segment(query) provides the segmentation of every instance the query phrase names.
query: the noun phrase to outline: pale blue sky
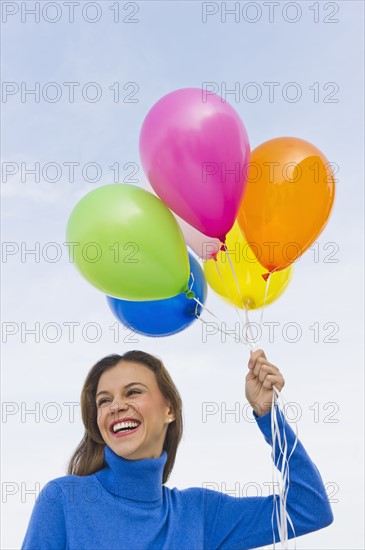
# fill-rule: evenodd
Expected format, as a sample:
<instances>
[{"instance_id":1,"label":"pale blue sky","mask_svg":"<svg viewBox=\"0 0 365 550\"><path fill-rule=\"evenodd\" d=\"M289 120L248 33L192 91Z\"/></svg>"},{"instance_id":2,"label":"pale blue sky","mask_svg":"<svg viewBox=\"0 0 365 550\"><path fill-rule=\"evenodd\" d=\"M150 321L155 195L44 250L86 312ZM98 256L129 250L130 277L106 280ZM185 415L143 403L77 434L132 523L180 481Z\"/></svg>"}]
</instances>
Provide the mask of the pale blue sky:
<instances>
[{"instance_id":1,"label":"pale blue sky","mask_svg":"<svg viewBox=\"0 0 365 550\"><path fill-rule=\"evenodd\" d=\"M112 164L139 163L138 134L145 115L154 102L170 91L183 87L201 87L204 82L226 83L227 88L254 82L261 86L262 99L254 103L226 96L245 122L252 148L270 138L287 135L304 138L316 145L339 168L336 200L331 218L318 243L320 260L317 264L311 250L296 265L293 280L283 297L265 310L264 321L280 322L278 337L270 344L266 329L261 344L271 361L280 367L287 381L284 393L286 400L300 404L303 415L298 425L299 435L326 482L338 484L337 503L332 504L336 521L326 530L297 540L297 549L362 549L362 477L363 359L361 342L363 337L362 285L363 275L363 10L363 2L296 2L303 14L297 23L286 22L282 14L289 3L282 1L271 24L261 1L262 15L258 23L235 22L232 16L221 22L222 3L213 3L220 12L202 23L202 2L138 2L137 24L113 23L112 2L98 2L102 18L95 24L85 22L75 7L75 23L67 22L68 9L59 1L60 21L52 24L43 19L37 24L29 16L21 23L25 2L18 2L19 12L2 24L2 82L30 88L38 81L42 91L47 83L57 82L63 94L57 103L29 98L22 104L20 91L2 103L3 162L27 165L57 163L63 170L59 182L35 181L29 174L22 183L20 170L2 184L3 241L32 247L56 241L63 251L59 262L34 261L31 256L23 263L18 253L3 263L2 322L26 323L26 327L54 322L64 329L58 343L36 342L30 335L22 343L20 333L9 337L3 352L2 381L4 401L29 406L59 402L63 415L60 422L34 421L31 416L24 424L18 412L3 423L3 480L15 483L41 484L64 474L66 461L83 434L80 419L70 423L64 402L77 402L86 372L96 360L108 354L137 348L154 353L164 360L183 395L187 430L169 486L198 486L207 480L222 483L270 482L271 478L270 451L255 425L201 421L202 402L245 403L244 388L248 352L245 346L213 336L204 344L200 322L178 335L158 340L138 337L136 342L114 343L111 327L115 322L102 294L85 282L67 259L64 243L67 219L77 200L95 186L113 182ZM3 505L3 548L19 548L34 501L29 497L22 504L20 491ZM210 291L207 306L232 328L237 321L234 312ZM117 81L124 96L133 89L122 90L126 82L138 84L137 103L114 103L111 87ZM323 420L326 403L337 403L339 423L314 422L312 404L319 402ZM81 168L91 161L100 165L103 174L96 185L83 180ZM285 341L281 332L287 322L299 323L304 336L296 344ZM91 344L82 340L81 328L91 321L101 326L102 338ZM92 81L102 90L102 98L93 104L84 100L79 90ZM303 93L296 104L283 100L282 91L292 81ZM326 322L339 325L338 343L324 343ZM326 242L338 246L337 263L324 263ZM74 343L69 343L64 322L80 322ZM68 102L66 82L79 82L73 103ZM279 82L273 103L269 102L267 82ZM66 163L77 162L74 182L69 181ZM312 326L317 322L321 328L320 343L314 343ZM337 104L322 101L334 89ZM323 23L338 8L337 23ZM315 103L313 85L317 82L321 100ZM132 11L120 2L121 18ZM319 23L314 23L313 4L318 6ZM142 186L144 179L141 167L136 177ZM121 170L122 180L129 173Z\"/></svg>"}]
</instances>

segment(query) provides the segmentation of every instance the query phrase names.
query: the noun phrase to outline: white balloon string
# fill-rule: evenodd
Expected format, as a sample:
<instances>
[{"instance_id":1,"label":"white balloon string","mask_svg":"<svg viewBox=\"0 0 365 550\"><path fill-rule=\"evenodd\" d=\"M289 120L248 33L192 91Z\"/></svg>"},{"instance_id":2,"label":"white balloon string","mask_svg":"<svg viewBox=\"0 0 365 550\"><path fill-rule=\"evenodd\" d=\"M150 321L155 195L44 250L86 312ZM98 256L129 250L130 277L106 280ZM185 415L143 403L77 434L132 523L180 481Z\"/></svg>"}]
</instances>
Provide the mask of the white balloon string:
<instances>
[{"instance_id":1,"label":"white balloon string","mask_svg":"<svg viewBox=\"0 0 365 550\"><path fill-rule=\"evenodd\" d=\"M193 287L195 280L193 272L191 272L190 275L192 279L192 280L189 290L191 291Z\"/></svg>"},{"instance_id":2,"label":"white balloon string","mask_svg":"<svg viewBox=\"0 0 365 550\"><path fill-rule=\"evenodd\" d=\"M240 288L236 273L227 248L225 248L226 255L228 259L228 262L230 266L235 283L238 294L243 308L245 312L246 326L246 333L248 328L251 337L251 341L247 339L249 345L252 351L256 348L254 344L255 340L253 334L251 325L248 316L248 304L244 304L243 299Z\"/></svg>"},{"instance_id":3,"label":"white balloon string","mask_svg":"<svg viewBox=\"0 0 365 550\"><path fill-rule=\"evenodd\" d=\"M208 313L214 317L218 320L220 319L204 305L195 295L192 299L197 303L197 308L198 306L199 306L204 309ZM197 309L196 307L196 310L194 311L197 311Z\"/></svg>"},{"instance_id":4,"label":"white balloon string","mask_svg":"<svg viewBox=\"0 0 365 550\"><path fill-rule=\"evenodd\" d=\"M228 259L228 264L229 262L230 267L235 283L238 295L243 309L245 308L245 304L243 303L243 299L237 276L232 263L228 249L225 246L225 252Z\"/></svg>"},{"instance_id":5,"label":"white balloon string","mask_svg":"<svg viewBox=\"0 0 365 550\"><path fill-rule=\"evenodd\" d=\"M280 399L285 405L287 404L283 396L275 386L273 386L273 392L271 408L272 455L273 460L272 464L273 488L273 511L271 519L273 538L273 547L275 550L274 512L274 510L277 522L279 537L282 549L288 549L288 522L292 529L294 537L294 548L296 548L295 529L289 514L286 509L286 504L289 487L290 479L289 461L297 445L298 439L298 432L296 423L295 422L296 435L293 447L288 457L287 456L288 445L284 425L283 428L283 443L281 437L279 424L277 415L282 415L282 423L284 423L285 416L284 412L280 410L279 403ZM276 461L276 447L277 443L281 454L278 454L278 458ZM279 494L275 495L275 486L279 486ZM281 467L280 464L280 457L281 459ZM279 510L278 507L278 500L279 502Z\"/></svg>"},{"instance_id":6,"label":"white balloon string","mask_svg":"<svg viewBox=\"0 0 365 550\"><path fill-rule=\"evenodd\" d=\"M197 302L195 308L194 312L195 316L195 317L199 318L198 312L199 304L201 304L202 305L198 299L197 299L194 294L194 300ZM192 281L190 286L189 291L192 291L195 280L193 272L190 273L190 274Z\"/></svg>"},{"instance_id":7,"label":"white balloon string","mask_svg":"<svg viewBox=\"0 0 365 550\"><path fill-rule=\"evenodd\" d=\"M262 329L263 318L264 314L264 309L265 309L268 292L270 281L271 274L270 272L266 281L264 300L264 302L261 311L259 324L260 330L260 334L262 333L261 329Z\"/></svg>"},{"instance_id":8,"label":"white balloon string","mask_svg":"<svg viewBox=\"0 0 365 550\"><path fill-rule=\"evenodd\" d=\"M225 279L224 279L222 274L219 268L218 263L217 261L213 262L215 263L216 269L219 276L227 294L231 299L235 310L241 322L243 321L241 317L240 313L234 302L234 299L230 290L226 283Z\"/></svg>"},{"instance_id":9,"label":"white balloon string","mask_svg":"<svg viewBox=\"0 0 365 550\"><path fill-rule=\"evenodd\" d=\"M248 308L246 306L244 309L246 321L246 324L249 330L251 338L251 351L254 351L256 348L256 344L259 342L257 340L254 345L254 343L255 339L253 335L251 324L249 318L248 312Z\"/></svg>"},{"instance_id":10,"label":"white balloon string","mask_svg":"<svg viewBox=\"0 0 365 550\"><path fill-rule=\"evenodd\" d=\"M211 315L215 318L222 324L221 320L211 311L195 296L194 295L193 301L194 299L197 303L195 310L195 316L204 324L209 324L203 319L201 317L198 313L198 306L200 306ZM225 335L235 339L236 342L239 342L250 346L250 343L243 338L242 338L240 334L236 332L233 333L233 331L229 332L224 331L219 324L216 324L215 327L220 332Z\"/></svg>"},{"instance_id":11,"label":"white balloon string","mask_svg":"<svg viewBox=\"0 0 365 550\"><path fill-rule=\"evenodd\" d=\"M230 337L235 339L236 342L238 342L248 345L248 343L243 339L241 337L238 333L232 333L224 331L221 327L217 326L216 325L217 330L223 334ZM196 317L204 324L209 324L199 316Z\"/></svg>"},{"instance_id":12,"label":"white balloon string","mask_svg":"<svg viewBox=\"0 0 365 550\"><path fill-rule=\"evenodd\" d=\"M230 291L228 287L227 286L225 279L223 277L218 265L218 261L215 261L215 265L219 276L225 288L227 294L231 299L235 310L238 316L240 323L242 323L242 327L244 328L246 326L244 321L240 314L239 310L234 303L234 300ZM246 344L250 346L251 350L253 348L253 344L248 340L247 335L247 327L245 333L246 334L245 341Z\"/></svg>"},{"instance_id":13,"label":"white balloon string","mask_svg":"<svg viewBox=\"0 0 365 550\"><path fill-rule=\"evenodd\" d=\"M219 318L212 312L207 308L205 306L199 299L194 296L193 300L195 300L197 304L195 310L195 316L204 324L210 325L209 324L209 323L202 319L198 312L197 313L198 306L200 306L206 311L220 322L220 323L215 325L215 327L218 331L227 336L234 338L236 342L240 342L246 345L248 345L248 343L241 337L239 333L235 333L233 334L225 331L220 327L221 322Z\"/></svg>"}]
</instances>

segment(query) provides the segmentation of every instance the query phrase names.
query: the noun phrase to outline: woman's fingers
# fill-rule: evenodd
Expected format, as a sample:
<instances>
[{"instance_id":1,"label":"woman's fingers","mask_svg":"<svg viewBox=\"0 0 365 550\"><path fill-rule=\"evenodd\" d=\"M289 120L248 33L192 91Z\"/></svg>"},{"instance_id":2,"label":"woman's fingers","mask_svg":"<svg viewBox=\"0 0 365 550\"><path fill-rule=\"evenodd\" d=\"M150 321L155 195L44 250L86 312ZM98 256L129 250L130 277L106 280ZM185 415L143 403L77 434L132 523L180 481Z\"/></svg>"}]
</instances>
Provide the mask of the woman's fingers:
<instances>
[{"instance_id":1,"label":"woman's fingers","mask_svg":"<svg viewBox=\"0 0 365 550\"><path fill-rule=\"evenodd\" d=\"M256 362L254 367L252 372L256 375L254 376L259 376L263 373L268 374L268 373L273 374L279 372L279 369L274 365L269 362L265 359L259 358Z\"/></svg>"},{"instance_id":2,"label":"woman's fingers","mask_svg":"<svg viewBox=\"0 0 365 550\"><path fill-rule=\"evenodd\" d=\"M270 363L260 356L256 361L254 368L249 372L253 375L262 383L265 388L271 389L274 384L280 391L284 386L285 382L283 377L279 369L274 365Z\"/></svg>"},{"instance_id":3,"label":"woman's fingers","mask_svg":"<svg viewBox=\"0 0 365 550\"><path fill-rule=\"evenodd\" d=\"M261 382L263 382L266 376L269 375L276 375L280 372L279 371L275 366L266 364L264 364L260 366L256 366L254 370L254 374L258 377Z\"/></svg>"},{"instance_id":4,"label":"woman's fingers","mask_svg":"<svg viewBox=\"0 0 365 550\"><path fill-rule=\"evenodd\" d=\"M263 350L261 349L259 349L252 352L251 350L251 353L248 365L249 369L254 368L256 362L258 358L261 358L266 360L266 356Z\"/></svg>"},{"instance_id":5,"label":"woman's fingers","mask_svg":"<svg viewBox=\"0 0 365 550\"><path fill-rule=\"evenodd\" d=\"M283 388L285 384L285 380L281 374L277 375L268 374L265 378L263 382L263 386L267 389L272 389L273 386L277 386L276 387L280 392L282 388Z\"/></svg>"},{"instance_id":6,"label":"woman's fingers","mask_svg":"<svg viewBox=\"0 0 365 550\"><path fill-rule=\"evenodd\" d=\"M250 380L256 377L266 389L271 389L275 385L280 390L284 387L285 383L284 379L279 369L274 365L268 361L264 352L261 348L251 353L250 359L248 364L250 370L246 378Z\"/></svg>"}]
</instances>

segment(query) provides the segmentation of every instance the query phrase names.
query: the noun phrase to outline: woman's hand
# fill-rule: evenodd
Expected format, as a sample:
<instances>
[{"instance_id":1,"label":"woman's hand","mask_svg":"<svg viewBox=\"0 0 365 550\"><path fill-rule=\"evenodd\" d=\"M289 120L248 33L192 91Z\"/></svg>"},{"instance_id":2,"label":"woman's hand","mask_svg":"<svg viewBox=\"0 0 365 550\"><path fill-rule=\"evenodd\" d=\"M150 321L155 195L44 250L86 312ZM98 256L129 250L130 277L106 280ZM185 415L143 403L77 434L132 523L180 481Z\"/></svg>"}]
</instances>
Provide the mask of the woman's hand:
<instances>
[{"instance_id":1,"label":"woman's hand","mask_svg":"<svg viewBox=\"0 0 365 550\"><path fill-rule=\"evenodd\" d=\"M259 349L251 353L251 356L248 365L249 371L246 377L245 395L248 401L258 416L262 416L271 410L272 397L274 384L279 391L284 387L285 381L278 368L268 361L263 350Z\"/></svg>"}]
</instances>

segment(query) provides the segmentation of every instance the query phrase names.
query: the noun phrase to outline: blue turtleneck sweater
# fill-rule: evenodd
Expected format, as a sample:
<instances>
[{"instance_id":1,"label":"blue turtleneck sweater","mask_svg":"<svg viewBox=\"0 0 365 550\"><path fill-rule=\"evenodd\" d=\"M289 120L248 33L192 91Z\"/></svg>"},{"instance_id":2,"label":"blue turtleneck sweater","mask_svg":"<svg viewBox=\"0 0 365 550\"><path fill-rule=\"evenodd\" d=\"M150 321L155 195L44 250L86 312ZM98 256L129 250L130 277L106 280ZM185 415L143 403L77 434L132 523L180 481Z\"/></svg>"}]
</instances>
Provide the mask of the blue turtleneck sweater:
<instances>
[{"instance_id":1,"label":"blue turtleneck sweater","mask_svg":"<svg viewBox=\"0 0 365 550\"><path fill-rule=\"evenodd\" d=\"M68 475L49 482L42 490L34 507L27 532L21 550L235 550L243 550L271 544L273 540L272 526L273 496L261 497L237 497L205 488L196 487L180 490L162 485L163 470L168 455L164 450L160 457L136 460L127 460L115 454L109 447L105 446L105 467L92 475L84 476ZM299 441L290 459L290 483L287 498L287 510L290 515L297 537L332 524L333 516L320 474ZM267 442L271 445L271 412L259 418L254 414L257 423ZM289 455L295 439L295 434L289 425L278 414L281 436L285 428ZM275 540L280 540L274 514ZM275 456L275 462L281 466L280 451ZM292 529L288 526L289 539L294 537Z\"/></svg>"}]
</instances>

